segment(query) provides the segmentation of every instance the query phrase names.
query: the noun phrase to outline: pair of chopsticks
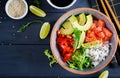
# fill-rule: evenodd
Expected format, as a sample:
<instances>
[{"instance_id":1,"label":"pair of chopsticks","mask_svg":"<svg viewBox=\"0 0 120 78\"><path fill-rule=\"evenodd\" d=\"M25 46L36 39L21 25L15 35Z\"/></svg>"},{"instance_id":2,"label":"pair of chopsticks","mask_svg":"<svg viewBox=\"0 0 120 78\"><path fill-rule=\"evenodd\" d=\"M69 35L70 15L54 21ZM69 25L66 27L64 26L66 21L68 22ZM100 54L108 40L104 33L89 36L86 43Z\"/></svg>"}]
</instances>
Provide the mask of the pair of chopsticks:
<instances>
[{"instance_id":1,"label":"pair of chopsticks","mask_svg":"<svg viewBox=\"0 0 120 78\"><path fill-rule=\"evenodd\" d=\"M104 11L105 13L111 20L112 17L115 22L115 24L119 30L120 32L120 24L113 11L108 1L109 0L100 0L101 3ZM120 48L120 39L118 35L118 42ZM110 15L111 13L111 17ZM108 13L108 11L109 11L109 12Z\"/></svg>"}]
</instances>

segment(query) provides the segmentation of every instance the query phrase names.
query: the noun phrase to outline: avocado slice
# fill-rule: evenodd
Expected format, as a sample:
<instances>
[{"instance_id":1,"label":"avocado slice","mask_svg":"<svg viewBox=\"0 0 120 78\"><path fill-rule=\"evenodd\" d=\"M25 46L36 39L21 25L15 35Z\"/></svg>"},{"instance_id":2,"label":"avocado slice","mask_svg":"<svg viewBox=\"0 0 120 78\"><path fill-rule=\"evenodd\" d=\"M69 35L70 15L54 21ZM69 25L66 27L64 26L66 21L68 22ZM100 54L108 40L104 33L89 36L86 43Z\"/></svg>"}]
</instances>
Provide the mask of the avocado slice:
<instances>
[{"instance_id":1,"label":"avocado slice","mask_svg":"<svg viewBox=\"0 0 120 78\"><path fill-rule=\"evenodd\" d=\"M90 13L87 17L87 19L86 24L82 26L80 25L79 24L77 18L73 15L69 18L68 19L72 24L73 28L77 28L81 31L86 31L92 26L93 22L93 18L91 14Z\"/></svg>"},{"instance_id":2,"label":"avocado slice","mask_svg":"<svg viewBox=\"0 0 120 78\"><path fill-rule=\"evenodd\" d=\"M81 48L80 47L84 42L86 33L84 32L86 31L82 31L81 36L80 34L79 42L77 48Z\"/></svg>"},{"instance_id":3,"label":"avocado slice","mask_svg":"<svg viewBox=\"0 0 120 78\"><path fill-rule=\"evenodd\" d=\"M86 20L86 16L85 13L81 13L80 15L79 13L78 22L79 24L83 26L86 22L87 18Z\"/></svg>"},{"instance_id":4,"label":"avocado slice","mask_svg":"<svg viewBox=\"0 0 120 78\"><path fill-rule=\"evenodd\" d=\"M90 42L82 44L83 47L88 48L97 46L101 43L98 39L97 41Z\"/></svg>"},{"instance_id":5,"label":"avocado slice","mask_svg":"<svg viewBox=\"0 0 120 78\"><path fill-rule=\"evenodd\" d=\"M64 22L62 26L64 26L60 28L60 32L61 34L65 34L65 35L69 34L69 35L73 33L74 30L72 26L71 22L67 21L65 22Z\"/></svg>"}]
</instances>

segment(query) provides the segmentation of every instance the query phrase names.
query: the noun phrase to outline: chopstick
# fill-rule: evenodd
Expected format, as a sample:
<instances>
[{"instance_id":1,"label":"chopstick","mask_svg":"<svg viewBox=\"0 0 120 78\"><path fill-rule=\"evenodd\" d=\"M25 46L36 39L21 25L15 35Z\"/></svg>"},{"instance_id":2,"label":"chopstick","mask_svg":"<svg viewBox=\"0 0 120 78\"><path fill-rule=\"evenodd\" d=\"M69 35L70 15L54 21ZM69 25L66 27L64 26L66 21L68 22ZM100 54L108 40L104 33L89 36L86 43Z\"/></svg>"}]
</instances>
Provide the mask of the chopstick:
<instances>
[{"instance_id":1,"label":"chopstick","mask_svg":"<svg viewBox=\"0 0 120 78\"><path fill-rule=\"evenodd\" d=\"M110 8L110 3L109 5L108 0L104 0L112 16L120 32L120 24L117 19L111 7Z\"/></svg>"},{"instance_id":2,"label":"chopstick","mask_svg":"<svg viewBox=\"0 0 120 78\"><path fill-rule=\"evenodd\" d=\"M108 11L109 10L113 18L114 19L117 26L120 31L120 25L117 19L116 18L116 17L111 7L110 8L110 3L109 5L108 0L106 0L102 1L104 0L100 0L101 3L106 15L111 19L110 17L110 13L109 15ZM118 35L118 42L120 48L120 39ZM106 4L108 8L108 10L107 9L105 5L106 2ZM103 2L105 1L105 3Z\"/></svg>"},{"instance_id":3,"label":"chopstick","mask_svg":"<svg viewBox=\"0 0 120 78\"><path fill-rule=\"evenodd\" d=\"M106 15L110 18L110 16L107 10L103 1L104 0L100 0L102 6Z\"/></svg>"},{"instance_id":4,"label":"chopstick","mask_svg":"<svg viewBox=\"0 0 120 78\"><path fill-rule=\"evenodd\" d=\"M118 37L118 43L120 48L120 39Z\"/></svg>"}]
</instances>

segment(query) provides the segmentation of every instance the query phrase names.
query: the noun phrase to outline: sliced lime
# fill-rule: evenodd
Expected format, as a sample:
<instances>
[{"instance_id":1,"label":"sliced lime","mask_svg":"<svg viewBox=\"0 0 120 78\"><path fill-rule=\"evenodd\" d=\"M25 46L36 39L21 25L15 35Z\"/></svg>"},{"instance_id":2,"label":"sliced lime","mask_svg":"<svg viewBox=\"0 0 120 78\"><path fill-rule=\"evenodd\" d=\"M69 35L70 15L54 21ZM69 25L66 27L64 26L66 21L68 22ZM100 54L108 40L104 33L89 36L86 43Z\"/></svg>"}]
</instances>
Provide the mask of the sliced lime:
<instances>
[{"instance_id":1,"label":"sliced lime","mask_svg":"<svg viewBox=\"0 0 120 78\"><path fill-rule=\"evenodd\" d=\"M108 78L109 72L110 71L106 70L100 74L99 78Z\"/></svg>"},{"instance_id":2,"label":"sliced lime","mask_svg":"<svg viewBox=\"0 0 120 78\"><path fill-rule=\"evenodd\" d=\"M46 15L46 13L41 9L33 5L32 6L31 4L29 8L31 12L37 16L41 17L45 17Z\"/></svg>"},{"instance_id":3,"label":"sliced lime","mask_svg":"<svg viewBox=\"0 0 120 78\"><path fill-rule=\"evenodd\" d=\"M96 41L90 42L82 44L82 46L87 48L94 47L100 44L100 41L98 40Z\"/></svg>"},{"instance_id":4,"label":"sliced lime","mask_svg":"<svg viewBox=\"0 0 120 78\"><path fill-rule=\"evenodd\" d=\"M42 25L39 35L41 39L45 39L49 33L50 29L50 23L48 22L46 22Z\"/></svg>"},{"instance_id":5,"label":"sliced lime","mask_svg":"<svg viewBox=\"0 0 120 78\"><path fill-rule=\"evenodd\" d=\"M83 26L86 22L87 21L85 13L81 13L78 18L79 22L79 24Z\"/></svg>"},{"instance_id":6,"label":"sliced lime","mask_svg":"<svg viewBox=\"0 0 120 78\"><path fill-rule=\"evenodd\" d=\"M84 43L85 37L85 32L83 30L80 36L79 43L77 48L81 48L79 47Z\"/></svg>"}]
</instances>

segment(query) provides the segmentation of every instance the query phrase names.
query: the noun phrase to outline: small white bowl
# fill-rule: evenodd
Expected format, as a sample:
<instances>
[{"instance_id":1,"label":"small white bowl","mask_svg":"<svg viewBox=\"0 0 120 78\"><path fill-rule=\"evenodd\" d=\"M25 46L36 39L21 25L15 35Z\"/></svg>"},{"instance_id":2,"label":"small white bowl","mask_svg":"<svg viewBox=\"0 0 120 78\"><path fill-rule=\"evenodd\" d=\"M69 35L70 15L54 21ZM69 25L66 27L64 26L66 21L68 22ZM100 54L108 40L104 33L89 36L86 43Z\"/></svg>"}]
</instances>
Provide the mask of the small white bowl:
<instances>
[{"instance_id":1,"label":"small white bowl","mask_svg":"<svg viewBox=\"0 0 120 78\"><path fill-rule=\"evenodd\" d=\"M5 9L6 13L10 18L15 19L21 19L25 17L27 15L28 11L28 5L26 1L25 0L21 0L24 2L26 10L25 10L24 14L19 17L15 17L9 14L8 10L9 4L14 0L8 0L5 6Z\"/></svg>"},{"instance_id":2,"label":"small white bowl","mask_svg":"<svg viewBox=\"0 0 120 78\"><path fill-rule=\"evenodd\" d=\"M55 5L49 0L46 1L53 7L57 9L66 9L70 8L73 4L76 4L74 3L78 0L73 0L73 2L72 2L68 5L64 7L60 7Z\"/></svg>"}]
</instances>

